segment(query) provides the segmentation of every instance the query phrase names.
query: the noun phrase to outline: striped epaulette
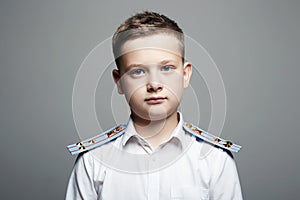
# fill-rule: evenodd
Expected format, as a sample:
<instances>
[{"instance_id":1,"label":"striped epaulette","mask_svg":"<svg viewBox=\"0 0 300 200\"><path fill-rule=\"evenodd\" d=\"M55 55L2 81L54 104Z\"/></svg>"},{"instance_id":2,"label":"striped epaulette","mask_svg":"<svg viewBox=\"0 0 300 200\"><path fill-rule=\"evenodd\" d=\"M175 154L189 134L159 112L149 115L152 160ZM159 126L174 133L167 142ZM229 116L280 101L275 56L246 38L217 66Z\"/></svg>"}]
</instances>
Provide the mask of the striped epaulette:
<instances>
[{"instance_id":1,"label":"striped epaulette","mask_svg":"<svg viewBox=\"0 0 300 200\"><path fill-rule=\"evenodd\" d=\"M183 126L186 131L195 136L211 144L236 153L241 149L241 146L233 143L232 141L222 139L222 138L215 136L197 127L190 123L184 123L184 125Z\"/></svg>"},{"instance_id":2,"label":"striped epaulette","mask_svg":"<svg viewBox=\"0 0 300 200\"><path fill-rule=\"evenodd\" d=\"M125 133L126 125L118 125L110 129L91 138L72 144L67 146L67 148L70 152L73 156L74 155L93 149L102 145L120 136Z\"/></svg>"}]
</instances>

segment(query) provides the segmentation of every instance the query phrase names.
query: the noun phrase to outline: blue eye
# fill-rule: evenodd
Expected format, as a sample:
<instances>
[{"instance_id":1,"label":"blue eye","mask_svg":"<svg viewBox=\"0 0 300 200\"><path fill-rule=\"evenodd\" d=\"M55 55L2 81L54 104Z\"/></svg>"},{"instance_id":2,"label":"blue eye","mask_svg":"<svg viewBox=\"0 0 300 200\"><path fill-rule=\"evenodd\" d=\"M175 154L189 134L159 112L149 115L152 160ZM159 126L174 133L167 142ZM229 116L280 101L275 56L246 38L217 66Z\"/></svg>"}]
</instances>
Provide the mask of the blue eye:
<instances>
[{"instance_id":1,"label":"blue eye","mask_svg":"<svg viewBox=\"0 0 300 200\"><path fill-rule=\"evenodd\" d=\"M172 67L167 65L162 67L162 71L171 71L172 69Z\"/></svg>"},{"instance_id":2,"label":"blue eye","mask_svg":"<svg viewBox=\"0 0 300 200\"><path fill-rule=\"evenodd\" d=\"M136 69L134 70L133 70L129 73L134 76L139 76L145 73L144 72L142 69Z\"/></svg>"}]
</instances>

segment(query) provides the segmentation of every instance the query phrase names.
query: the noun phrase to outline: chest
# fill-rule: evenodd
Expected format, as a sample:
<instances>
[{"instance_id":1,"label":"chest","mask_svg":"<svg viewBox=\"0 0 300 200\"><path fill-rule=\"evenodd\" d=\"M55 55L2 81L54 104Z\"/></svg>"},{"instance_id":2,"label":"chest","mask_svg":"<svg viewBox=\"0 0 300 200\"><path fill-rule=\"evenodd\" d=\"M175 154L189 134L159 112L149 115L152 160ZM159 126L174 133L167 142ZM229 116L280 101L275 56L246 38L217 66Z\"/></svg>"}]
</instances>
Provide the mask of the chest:
<instances>
[{"instance_id":1,"label":"chest","mask_svg":"<svg viewBox=\"0 0 300 200\"><path fill-rule=\"evenodd\" d=\"M186 155L174 162L162 167L158 170L140 173L129 173L117 171L109 168L106 170L101 193L101 199L105 200L108 199L125 199L135 200L133 199L142 200L154 200L161 199L165 200L170 199L209 199L209 191L210 171L209 166L187 155ZM152 165L154 165L156 161L153 161Z\"/></svg>"}]
</instances>

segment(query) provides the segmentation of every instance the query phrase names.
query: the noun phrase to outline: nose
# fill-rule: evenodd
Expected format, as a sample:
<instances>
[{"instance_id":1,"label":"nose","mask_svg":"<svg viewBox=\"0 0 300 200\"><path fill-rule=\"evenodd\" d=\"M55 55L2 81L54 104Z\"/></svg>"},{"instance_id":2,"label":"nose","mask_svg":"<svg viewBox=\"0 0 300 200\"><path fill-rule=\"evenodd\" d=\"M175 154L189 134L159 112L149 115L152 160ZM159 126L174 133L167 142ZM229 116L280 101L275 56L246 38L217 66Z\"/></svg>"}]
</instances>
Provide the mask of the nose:
<instances>
[{"instance_id":1,"label":"nose","mask_svg":"<svg viewBox=\"0 0 300 200\"><path fill-rule=\"evenodd\" d=\"M147 84L147 92L153 93L154 92L158 92L162 90L163 88L162 84L157 82L151 82Z\"/></svg>"},{"instance_id":2,"label":"nose","mask_svg":"<svg viewBox=\"0 0 300 200\"><path fill-rule=\"evenodd\" d=\"M163 84L162 86L160 79L161 81L161 78L156 66L154 66L150 68L149 72L146 86L147 88L147 92L153 93L154 92L158 92L162 90L163 88Z\"/></svg>"}]
</instances>

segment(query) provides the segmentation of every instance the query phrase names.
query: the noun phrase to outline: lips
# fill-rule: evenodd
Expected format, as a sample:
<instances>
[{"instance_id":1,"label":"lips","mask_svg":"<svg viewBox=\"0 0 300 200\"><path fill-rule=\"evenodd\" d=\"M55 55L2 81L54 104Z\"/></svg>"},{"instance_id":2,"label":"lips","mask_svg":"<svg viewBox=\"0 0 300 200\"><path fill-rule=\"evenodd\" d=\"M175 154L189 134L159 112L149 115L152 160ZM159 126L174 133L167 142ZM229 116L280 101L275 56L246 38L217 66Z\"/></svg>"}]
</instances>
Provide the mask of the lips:
<instances>
[{"instance_id":1,"label":"lips","mask_svg":"<svg viewBox=\"0 0 300 200\"><path fill-rule=\"evenodd\" d=\"M164 102L167 98L166 97L162 97L158 96L159 97L151 97L144 100L149 104L158 104Z\"/></svg>"}]
</instances>

